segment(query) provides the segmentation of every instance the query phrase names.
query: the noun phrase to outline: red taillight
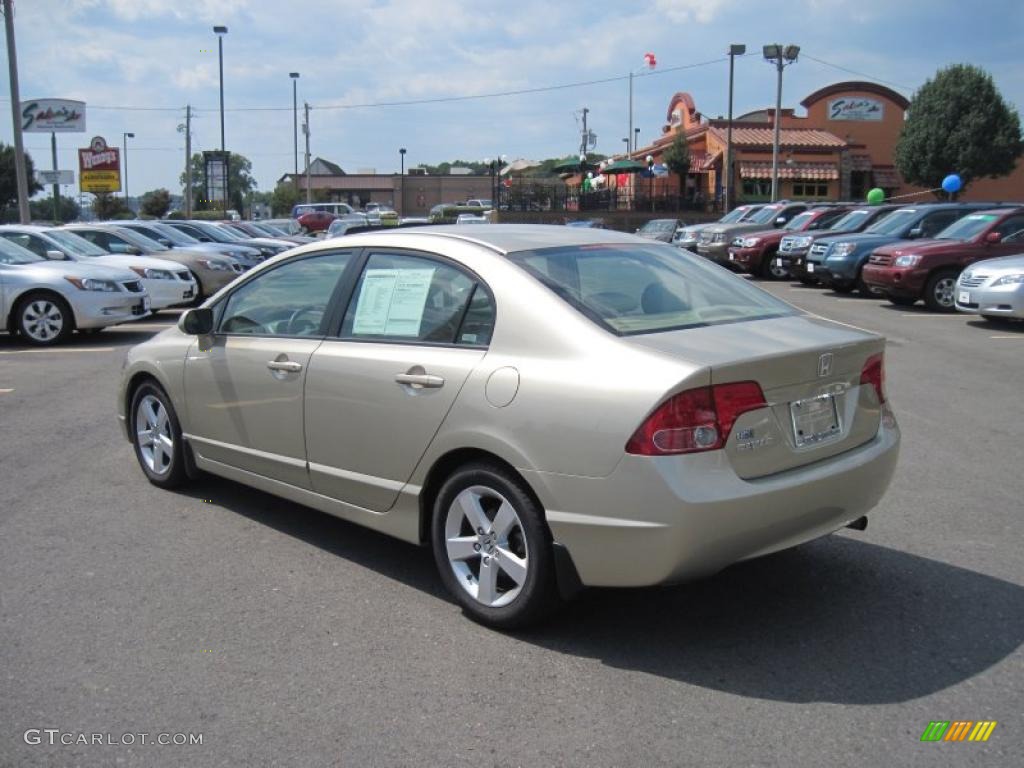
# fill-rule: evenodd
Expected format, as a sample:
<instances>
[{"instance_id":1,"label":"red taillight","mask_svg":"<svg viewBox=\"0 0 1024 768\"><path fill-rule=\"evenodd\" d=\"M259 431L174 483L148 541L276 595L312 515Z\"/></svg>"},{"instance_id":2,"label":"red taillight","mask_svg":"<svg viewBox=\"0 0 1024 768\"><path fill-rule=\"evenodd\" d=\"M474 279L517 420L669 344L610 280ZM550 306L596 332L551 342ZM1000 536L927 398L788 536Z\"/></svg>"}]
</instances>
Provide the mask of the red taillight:
<instances>
[{"instance_id":1,"label":"red taillight","mask_svg":"<svg viewBox=\"0 0 1024 768\"><path fill-rule=\"evenodd\" d=\"M723 447L736 420L741 414L767 405L761 388L756 382L746 381L691 389L673 396L660 405L637 430L626 445L626 453L642 455L668 455L713 450Z\"/></svg>"},{"instance_id":2,"label":"red taillight","mask_svg":"<svg viewBox=\"0 0 1024 768\"><path fill-rule=\"evenodd\" d=\"M884 370L884 353L879 353L868 358L862 369L860 380L861 385L869 384L875 389L880 404L886 401L884 390L885 375Z\"/></svg>"}]
</instances>

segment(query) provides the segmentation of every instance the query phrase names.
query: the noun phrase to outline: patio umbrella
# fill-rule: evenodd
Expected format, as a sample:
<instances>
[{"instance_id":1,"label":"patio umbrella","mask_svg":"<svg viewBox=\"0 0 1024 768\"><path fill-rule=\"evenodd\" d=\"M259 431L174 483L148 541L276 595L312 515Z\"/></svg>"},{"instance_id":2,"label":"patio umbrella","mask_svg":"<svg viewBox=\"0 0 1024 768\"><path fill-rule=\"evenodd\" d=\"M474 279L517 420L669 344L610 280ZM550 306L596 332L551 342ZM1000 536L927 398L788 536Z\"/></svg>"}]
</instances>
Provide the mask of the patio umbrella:
<instances>
[{"instance_id":1,"label":"patio umbrella","mask_svg":"<svg viewBox=\"0 0 1024 768\"><path fill-rule=\"evenodd\" d=\"M590 168L597 167L590 163L582 162L577 158L571 158L555 165L552 170L557 173L573 173Z\"/></svg>"},{"instance_id":2,"label":"patio umbrella","mask_svg":"<svg viewBox=\"0 0 1024 768\"><path fill-rule=\"evenodd\" d=\"M604 174L626 174L637 173L648 170L646 164L636 161L628 159L619 159L605 166L602 170Z\"/></svg>"},{"instance_id":3,"label":"patio umbrella","mask_svg":"<svg viewBox=\"0 0 1024 768\"><path fill-rule=\"evenodd\" d=\"M500 171L500 175L507 175L511 173L523 171L540 165L539 162L524 159L520 158L505 165Z\"/></svg>"}]
</instances>

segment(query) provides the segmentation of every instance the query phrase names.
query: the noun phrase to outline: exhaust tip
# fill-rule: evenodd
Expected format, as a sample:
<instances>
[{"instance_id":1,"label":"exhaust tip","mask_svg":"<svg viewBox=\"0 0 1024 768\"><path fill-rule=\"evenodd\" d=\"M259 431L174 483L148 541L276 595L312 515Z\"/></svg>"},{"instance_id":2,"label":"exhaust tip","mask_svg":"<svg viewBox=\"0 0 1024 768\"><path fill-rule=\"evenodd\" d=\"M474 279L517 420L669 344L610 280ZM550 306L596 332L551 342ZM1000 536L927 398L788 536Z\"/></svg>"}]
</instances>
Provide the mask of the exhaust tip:
<instances>
[{"instance_id":1,"label":"exhaust tip","mask_svg":"<svg viewBox=\"0 0 1024 768\"><path fill-rule=\"evenodd\" d=\"M860 531L866 530L868 524L868 520L867 516L863 516L856 519L846 525L845 527L848 528Z\"/></svg>"}]
</instances>

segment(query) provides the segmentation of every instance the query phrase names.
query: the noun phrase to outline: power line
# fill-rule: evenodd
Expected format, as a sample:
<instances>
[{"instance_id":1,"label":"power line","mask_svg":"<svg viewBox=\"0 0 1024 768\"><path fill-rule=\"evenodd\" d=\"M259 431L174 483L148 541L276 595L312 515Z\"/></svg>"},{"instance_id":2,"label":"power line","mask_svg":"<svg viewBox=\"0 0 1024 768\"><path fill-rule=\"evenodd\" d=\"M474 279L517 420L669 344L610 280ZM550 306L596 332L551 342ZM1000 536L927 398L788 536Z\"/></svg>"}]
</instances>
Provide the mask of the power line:
<instances>
[{"instance_id":1,"label":"power line","mask_svg":"<svg viewBox=\"0 0 1024 768\"><path fill-rule=\"evenodd\" d=\"M801 51L802 57L833 68L839 70L866 78L898 88L902 90L913 92L915 90L913 87L893 82L865 73L835 64L812 56Z\"/></svg>"}]
</instances>

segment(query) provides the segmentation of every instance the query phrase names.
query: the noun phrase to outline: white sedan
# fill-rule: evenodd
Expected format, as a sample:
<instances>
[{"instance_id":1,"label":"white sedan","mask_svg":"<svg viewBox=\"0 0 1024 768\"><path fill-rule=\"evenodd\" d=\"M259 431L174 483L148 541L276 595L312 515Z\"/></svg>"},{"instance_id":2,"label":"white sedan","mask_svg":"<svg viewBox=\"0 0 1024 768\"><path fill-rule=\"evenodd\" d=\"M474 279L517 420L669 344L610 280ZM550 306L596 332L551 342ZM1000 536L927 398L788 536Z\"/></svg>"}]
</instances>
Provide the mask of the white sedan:
<instances>
[{"instance_id":1,"label":"white sedan","mask_svg":"<svg viewBox=\"0 0 1024 768\"><path fill-rule=\"evenodd\" d=\"M196 295L197 285L190 271L178 262L146 256L122 254L110 254L74 233L55 228L30 225L0 225L0 236L44 258L56 261L71 261L84 262L130 271L138 277L149 296L153 311L193 301Z\"/></svg>"},{"instance_id":2,"label":"white sedan","mask_svg":"<svg viewBox=\"0 0 1024 768\"><path fill-rule=\"evenodd\" d=\"M1011 318L1024 319L1024 254L995 258L977 262L963 271L959 276L954 294L956 309L965 313L979 314L986 319Z\"/></svg>"}]
</instances>

